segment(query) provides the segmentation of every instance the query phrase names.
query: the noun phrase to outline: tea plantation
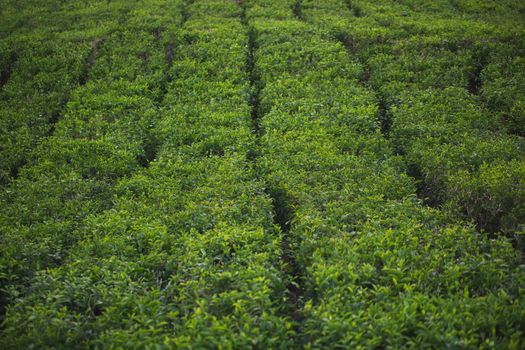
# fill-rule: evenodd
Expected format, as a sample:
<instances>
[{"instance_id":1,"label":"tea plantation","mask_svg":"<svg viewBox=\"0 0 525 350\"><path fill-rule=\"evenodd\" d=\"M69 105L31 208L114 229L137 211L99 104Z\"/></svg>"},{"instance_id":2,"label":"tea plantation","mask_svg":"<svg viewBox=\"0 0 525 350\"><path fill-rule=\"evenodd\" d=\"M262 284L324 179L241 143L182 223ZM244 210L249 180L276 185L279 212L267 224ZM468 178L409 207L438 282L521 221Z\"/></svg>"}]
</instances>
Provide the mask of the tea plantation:
<instances>
[{"instance_id":1,"label":"tea plantation","mask_svg":"<svg viewBox=\"0 0 525 350\"><path fill-rule=\"evenodd\" d=\"M525 349L525 1L511 0L0 0L0 349Z\"/></svg>"}]
</instances>

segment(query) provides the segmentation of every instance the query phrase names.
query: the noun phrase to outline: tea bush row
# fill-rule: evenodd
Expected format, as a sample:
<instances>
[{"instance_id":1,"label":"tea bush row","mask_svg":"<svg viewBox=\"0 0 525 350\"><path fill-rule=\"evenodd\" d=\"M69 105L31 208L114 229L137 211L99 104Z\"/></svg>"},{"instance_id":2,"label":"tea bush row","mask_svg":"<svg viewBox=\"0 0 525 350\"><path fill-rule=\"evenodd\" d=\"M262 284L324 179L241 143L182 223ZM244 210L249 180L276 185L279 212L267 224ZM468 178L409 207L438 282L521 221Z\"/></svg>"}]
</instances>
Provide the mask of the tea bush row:
<instances>
[{"instance_id":1,"label":"tea bush row","mask_svg":"<svg viewBox=\"0 0 525 350\"><path fill-rule=\"evenodd\" d=\"M331 1L317 7L305 1L305 16L330 36L344 42L351 56L356 57L366 69L360 80L374 90L385 111L378 117L388 126L384 133L390 138L396 153L404 156L411 175L420 180L420 196L433 205L440 205L468 220L473 220L480 229L493 233L501 232L521 242L525 213L523 203L525 185L522 180L524 173L524 144L520 129L520 108L524 86L519 73L520 61L525 52L521 38L524 28L519 22L520 13L515 13L509 4L504 4L498 11L507 11L489 18L471 15L431 16L421 8L414 9L412 5L374 2L351 2L362 7L363 16L357 18L348 10L346 17L341 15L345 9L344 1ZM440 14L448 13L449 5L439 2Z\"/></svg>"},{"instance_id":2,"label":"tea bush row","mask_svg":"<svg viewBox=\"0 0 525 350\"><path fill-rule=\"evenodd\" d=\"M27 154L27 165L21 168L18 178L5 187L1 200L1 224L2 228L1 269L2 314L6 305L30 291L31 281L36 272L64 263L67 258L69 248L80 239L82 234L79 230L89 215L109 209L113 206L114 187L118 179L134 173L142 168L148 147L155 142L149 131L158 118L158 107L154 98L156 94L149 86L155 86L156 77L145 69L149 66L155 66L154 71L165 70L164 48L160 41L155 44L154 36L146 26L148 22L144 18L144 29L130 32L123 27L104 38L92 58L93 62L85 84L67 92L70 97L63 113L54 125L53 135L43 138L36 147ZM151 56L147 62L142 58L142 52L151 52ZM107 75L106 71L112 71L112 76ZM73 58L64 56L67 61Z\"/></svg>"},{"instance_id":3,"label":"tea bush row","mask_svg":"<svg viewBox=\"0 0 525 350\"><path fill-rule=\"evenodd\" d=\"M92 113L92 120L67 131L96 133L105 135L103 139L136 162L129 162L122 173L112 177L108 203L85 215L81 225L69 231L79 236L72 244L61 266L39 272L32 281L30 291L9 307L6 325L7 343L10 347L67 348L71 346L86 348L287 348L291 322L282 314L286 277L281 274L279 229L273 224L272 205L262 183L258 181L248 154L255 142L249 104L250 88L246 64L248 53L246 28L241 24L239 7L233 1L229 6L221 1L198 1L183 6L187 18L182 27L171 25L164 32L174 60L170 66L161 68L167 73L166 90L159 107L148 121L148 95L155 96L155 90L148 87L158 76L134 71L142 66L133 61L144 48L149 53L163 52L148 46L155 40L143 38L136 30L127 37L105 42L105 48L120 55L101 55L92 73L112 77L119 84L112 86L110 77L99 81L112 93L128 87L122 101L130 104L116 104L115 96L100 102L114 103L116 115ZM148 130L156 142L156 154L144 169L137 168L143 130ZM151 66L157 60L153 54L148 61L152 73L162 70ZM108 164L123 163L113 159Z\"/></svg>"},{"instance_id":4,"label":"tea bush row","mask_svg":"<svg viewBox=\"0 0 525 350\"><path fill-rule=\"evenodd\" d=\"M267 20L269 10L262 11L258 6L249 7L248 16L255 27L258 48L256 66L261 78L261 118L262 136L260 165L268 182L276 191L290 224L289 234L295 258L300 268L303 293L298 306L302 312L300 345L305 348L439 347L456 346L466 348L491 347L518 348L523 345L523 281L525 277L520 255L505 238L491 239L469 226L450 217L447 212L424 207L416 197L416 182L405 174L405 158L396 156L391 142L383 137L377 117L379 106L376 94L360 82L367 68L347 52L347 47L331 38L329 27L280 16L281 1L276 7L277 16ZM315 17L331 11L316 2ZM302 12L307 20L311 15L304 1Z\"/></svg>"}]
</instances>

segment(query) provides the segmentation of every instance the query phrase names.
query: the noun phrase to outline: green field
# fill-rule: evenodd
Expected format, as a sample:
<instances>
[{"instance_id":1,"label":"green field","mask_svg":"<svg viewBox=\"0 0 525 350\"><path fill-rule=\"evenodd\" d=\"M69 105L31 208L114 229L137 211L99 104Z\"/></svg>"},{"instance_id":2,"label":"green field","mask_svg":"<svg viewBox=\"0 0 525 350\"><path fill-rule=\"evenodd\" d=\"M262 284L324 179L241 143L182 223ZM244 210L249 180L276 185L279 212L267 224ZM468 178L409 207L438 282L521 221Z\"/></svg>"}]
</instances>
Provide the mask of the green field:
<instances>
[{"instance_id":1,"label":"green field","mask_svg":"<svg viewBox=\"0 0 525 350\"><path fill-rule=\"evenodd\" d=\"M0 349L525 349L525 1L515 0L0 0Z\"/></svg>"}]
</instances>

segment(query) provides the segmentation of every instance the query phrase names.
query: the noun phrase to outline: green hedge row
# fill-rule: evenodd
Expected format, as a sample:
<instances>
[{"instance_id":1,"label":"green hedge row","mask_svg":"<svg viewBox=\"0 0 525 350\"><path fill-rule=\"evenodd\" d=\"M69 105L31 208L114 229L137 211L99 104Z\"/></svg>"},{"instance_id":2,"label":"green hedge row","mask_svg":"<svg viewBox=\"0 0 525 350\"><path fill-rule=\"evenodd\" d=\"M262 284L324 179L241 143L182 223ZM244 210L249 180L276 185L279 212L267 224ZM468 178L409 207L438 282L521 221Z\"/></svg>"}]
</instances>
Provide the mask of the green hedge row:
<instances>
[{"instance_id":1,"label":"green hedge row","mask_svg":"<svg viewBox=\"0 0 525 350\"><path fill-rule=\"evenodd\" d=\"M31 1L23 4L6 3L2 11L6 13L6 25L12 21L14 27L5 31L10 35L0 39L0 53L2 69L9 72L0 91L0 136L2 164L0 166L0 183L4 185L17 176L20 168L28 162L28 157L40 140L53 132L54 125L63 113L71 91L86 81L92 54L100 40L117 25L120 14L130 6L122 1L110 4L100 1L90 4L61 4L57 1L47 3Z\"/></svg>"},{"instance_id":2,"label":"green hedge row","mask_svg":"<svg viewBox=\"0 0 525 350\"><path fill-rule=\"evenodd\" d=\"M173 61L167 72L167 90L150 131L157 141L156 157L142 170L133 169L113 180L110 205L87 216L70 234L78 235L61 266L42 271L32 280L31 290L8 309L6 329L8 347L67 348L71 347L90 348L288 348L287 336L293 332L289 319L282 314L286 277L281 273L279 231L273 224L271 200L265 192L263 183L257 179L248 154L255 142L249 104L250 88L246 66L248 56L247 31L240 21L240 7L233 2L227 5L222 1L196 1L183 7L187 19L182 27L169 26L165 33ZM146 130L140 124L147 113L140 113L140 107L146 108L147 94L155 94L148 84L158 78L155 74L143 75L144 83L139 90L141 99L133 108L139 118L116 104L117 117L101 113L100 117L67 131L82 132L84 127L99 125L98 133L104 133L104 139L136 158L140 145L133 130ZM91 73L114 77L123 86L132 87L141 82L142 78L128 80L135 72L123 69L141 67L133 62L122 62L122 72L111 69L128 55L103 55ZM106 41L103 46L110 53L134 46L116 34L114 42ZM136 31L128 38L139 48L140 36ZM98 83L108 85L109 81L101 79ZM123 101L133 101L131 93ZM105 115L112 123L102 123ZM117 135L128 136L126 141Z\"/></svg>"},{"instance_id":3,"label":"green hedge row","mask_svg":"<svg viewBox=\"0 0 525 350\"><path fill-rule=\"evenodd\" d=\"M160 31L172 18L162 16L170 5L159 1L149 4L153 10L140 8L141 3L95 1L89 3L41 2L31 1L30 4L13 5L4 9L5 13L17 12L10 17L17 19L16 25L0 43L0 61L2 65L2 89L0 93L1 132L0 139L2 145L0 153L4 161L0 167L0 181L5 184L18 175L18 169L27 163L29 155L42 138L52 133L56 122L64 112L64 107L70 97L70 93L76 86L84 84L89 79L88 74L99 47L109 33L119 29L129 16L127 28L130 33L139 28L159 35ZM137 60L148 60L148 51L144 48ZM149 22L142 21L144 15L148 15Z\"/></svg>"},{"instance_id":4,"label":"green hedge row","mask_svg":"<svg viewBox=\"0 0 525 350\"><path fill-rule=\"evenodd\" d=\"M329 23L330 9L323 10L323 4L303 2L302 12L308 23L280 17L266 19L267 14L249 1L248 15L255 29L257 41L256 66L261 78L262 156L258 162L281 207L283 219L291 221L288 234L301 275L302 297L301 348L410 348L414 347L519 348L523 345L523 316L525 311L522 285L525 278L520 255L505 238L491 239L466 225L455 221L446 212L425 207L415 198L416 184L405 172L405 159L395 155L391 142L381 135L379 121L376 116L380 107L375 93L360 83L367 67L358 64L355 58L346 56L346 47L330 38L336 30ZM326 18L311 24L309 18L328 13Z\"/></svg>"},{"instance_id":5,"label":"green hedge row","mask_svg":"<svg viewBox=\"0 0 525 350\"><path fill-rule=\"evenodd\" d=\"M98 45L86 83L67 93L70 97L63 115L55 124L53 136L45 138L29 155L28 165L20 169L19 177L8 186L2 195L1 202L2 211L1 218L2 234L1 275L2 307L31 291L31 280L37 272L63 263L67 258L69 248L87 233L82 231L86 219L93 214L113 207L114 187L118 179L133 174L145 166L156 143L151 131L159 117L159 107L156 102L157 93L152 87L156 85L157 76L150 72L167 71L163 45L147 27L147 16L144 20L145 30L130 32L124 29L109 35ZM143 56L143 52L149 52L147 59Z\"/></svg>"},{"instance_id":6,"label":"green hedge row","mask_svg":"<svg viewBox=\"0 0 525 350\"><path fill-rule=\"evenodd\" d=\"M491 19L457 15L439 19L405 4L393 6L376 3L359 4L368 16L356 17L347 9L345 17L340 15L346 8L345 1L330 1L315 7L306 2L304 13L308 20L324 30L326 34L344 42L351 56L355 57L366 67L362 82L374 90L384 109L379 116L385 123L395 151L404 156L411 174L420 180L420 195L432 204L444 206L466 219L474 221L479 228L491 232L503 232L520 242L524 224L525 210L523 203L525 188L522 179L524 172L524 144L520 134L520 106L523 88L520 76L512 73L519 69L525 48L519 38L524 34L524 27L515 23L521 16L508 8L505 15L497 14ZM450 5L437 2L436 6L445 9Z\"/></svg>"},{"instance_id":7,"label":"green hedge row","mask_svg":"<svg viewBox=\"0 0 525 350\"><path fill-rule=\"evenodd\" d=\"M525 52L517 55L515 46L509 45L507 47L491 54L490 62L485 66L481 72L481 95L483 100L491 111L495 112L495 116L505 124L510 132L525 137L525 79L522 74L525 70Z\"/></svg>"},{"instance_id":8,"label":"green hedge row","mask_svg":"<svg viewBox=\"0 0 525 350\"><path fill-rule=\"evenodd\" d=\"M525 211L523 204L525 197L525 144L522 138L490 131L493 125L489 117L480 111L472 97L463 89L448 88L441 91L424 90L412 93L403 99L403 103L392 109L393 127L391 133L393 142L405 156L407 161L422 178L424 183L423 194L435 203L442 203L463 214L466 218L474 220L479 227L490 232L503 232L510 235L523 230Z\"/></svg>"},{"instance_id":9,"label":"green hedge row","mask_svg":"<svg viewBox=\"0 0 525 350\"><path fill-rule=\"evenodd\" d=\"M524 187L523 142L519 135L519 101L521 81L512 74L520 69L519 14L504 22L511 2L437 1L245 1L201 0L113 2L46 2L34 0L43 15L51 10L66 14L76 28L56 37L84 49L69 71L88 76L57 91L68 100L49 138L32 135L19 176L7 186L0 200L1 348L227 348L504 348L524 348L525 311L523 258L506 237L488 236L450 214L459 213L487 229L516 233L522 229ZM22 22L52 28L53 22L32 14L29 6L10 4L1 13L13 13L18 5ZM18 61L1 94L15 95L9 84L23 81ZM28 35L10 19L0 29L14 37ZM426 208L416 196L417 191L444 205L439 209ZM1 62L9 61L13 50L2 43ZM84 34L95 40L73 44ZM88 26L91 19L101 17L96 28ZM494 50L486 61L484 45ZM54 84L47 74L40 84ZM493 18L480 14L493 10ZM69 52L62 61L72 63ZM452 15L457 8L466 16ZM510 95L502 101L501 90Z\"/></svg>"},{"instance_id":10,"label":"green hedge row","mask_svg":"<svg viewBox=\"0 0 525 350\"><path fill-rule=\"evenodd\" d=\"M9 79L0 93L1 132L0 137L2 147L0 152L3 160L0 170L1 181L4 185L10 178L16 177L18 169L27 161L27 156L35 146L39 139L49 134L54 120L58 119L63 109L63 104L67 99L69 91L77 85L82 71L84 62L89 52L89 45L65 44L61 42L49 43L39 44L29 48L18 54L16 62L12 62L15 66Z\"/></svg>"}]
</instances>

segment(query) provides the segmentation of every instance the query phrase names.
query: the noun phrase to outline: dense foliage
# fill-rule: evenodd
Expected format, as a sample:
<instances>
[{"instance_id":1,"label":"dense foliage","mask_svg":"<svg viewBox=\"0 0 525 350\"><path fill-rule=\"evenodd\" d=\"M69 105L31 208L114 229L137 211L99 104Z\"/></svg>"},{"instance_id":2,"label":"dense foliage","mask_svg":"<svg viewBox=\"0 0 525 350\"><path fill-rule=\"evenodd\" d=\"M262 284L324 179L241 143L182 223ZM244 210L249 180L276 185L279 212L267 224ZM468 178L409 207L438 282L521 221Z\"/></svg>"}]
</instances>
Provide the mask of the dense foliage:
<instances>
[{"instance_id":1,"label":"dense foliage","mask_svg":"<svg viewBox=\"0 0 525 350\"><path fill-rule=\"evenodd\" d=\"M0 0L0 323L0 349L90 348L125 349L268 349L469 348L520 349L525 347L525 104L525 5L511 0L395 0L160 0L16 1Z\"/></svg>"}]
</instances>

